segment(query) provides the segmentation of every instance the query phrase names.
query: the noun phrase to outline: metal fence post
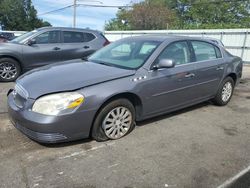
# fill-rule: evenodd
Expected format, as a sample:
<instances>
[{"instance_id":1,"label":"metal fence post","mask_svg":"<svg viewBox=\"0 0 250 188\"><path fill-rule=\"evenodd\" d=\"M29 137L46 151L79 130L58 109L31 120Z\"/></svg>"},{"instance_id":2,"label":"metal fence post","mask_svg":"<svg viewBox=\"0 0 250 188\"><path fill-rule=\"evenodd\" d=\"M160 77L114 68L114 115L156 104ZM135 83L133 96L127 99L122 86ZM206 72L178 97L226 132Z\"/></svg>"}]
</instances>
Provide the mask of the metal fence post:
<instances>
[{"instance_id":1,"label":"metal fence post","mask_svg":"<svg viewBox=\"0 0 250 188\"><path fill-rule=\"evenodd\" d=\"M244 40L242 48L241 57L243 60L244 52L246 47L246 43L248 34L248 30L247 32L246 30Z\"/></svg>"}]
</instances>

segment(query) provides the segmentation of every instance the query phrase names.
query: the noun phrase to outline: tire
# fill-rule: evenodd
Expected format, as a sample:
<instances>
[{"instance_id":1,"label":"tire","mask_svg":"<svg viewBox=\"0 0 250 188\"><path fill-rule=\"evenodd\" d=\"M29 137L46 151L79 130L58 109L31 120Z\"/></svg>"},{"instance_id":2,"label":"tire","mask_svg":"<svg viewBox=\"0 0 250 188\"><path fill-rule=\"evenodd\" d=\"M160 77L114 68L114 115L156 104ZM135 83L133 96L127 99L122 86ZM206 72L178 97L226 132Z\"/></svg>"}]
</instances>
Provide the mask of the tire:
<instances>
[{"instance_id":1,"label":"tire","mask_svg":"<svg viewBox=\"0 0 250 188\"><path fill-rule=\"evenodd\" d=\"M135 109L133 105L129 100L125 99L118 99L113 101L112 101L105 106L101 109L96 117L92 128L91 135L96 141L105 141L109 139L114 140L121 138L125 136L132 131L135 125ZM118 117L117 114L121 114ZM112 115L116 115L116 117L114 116Z\"/></svg>"},{"instance_id":2,"label":"tire","mask_svg":"<svg viewBox=\"0 0 250 188\"><path fill-rule=\"evenodd\" d=\"M222 82L216 95L214 99L213 100L214 103L219 106L223 106L227 104L230 101L233 94L235 84L233 79L230 77L226 77Z\"/></svg>"},{"instance_id":3,"label":"tire","mask_svg":"<svg viewBox=\"0 0 250 188\"><path fill-rule=\"evenodd\" d=\"M0 81L5 82L10 82L14 81L20 76L21 72L21 68L18 62L15 60L11 58L1 58L0 61Z\"/></svg>"}]
</instances>

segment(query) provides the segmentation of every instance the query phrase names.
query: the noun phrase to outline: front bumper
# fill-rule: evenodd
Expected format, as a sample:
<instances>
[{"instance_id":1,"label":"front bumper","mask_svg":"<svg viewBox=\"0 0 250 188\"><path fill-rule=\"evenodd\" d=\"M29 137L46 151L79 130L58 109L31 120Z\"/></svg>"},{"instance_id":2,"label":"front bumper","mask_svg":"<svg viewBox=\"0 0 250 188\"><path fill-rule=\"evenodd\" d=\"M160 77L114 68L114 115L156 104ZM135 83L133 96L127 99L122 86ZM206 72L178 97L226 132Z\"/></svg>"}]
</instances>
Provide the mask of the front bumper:
<instances>
[{"instance_id":1,"label":"front bumper","mask_svg":"<svg viewBox=\"0 0 250 188\"><path fill-rule=\"evenodd\" d=\"M14 126L24 134L30 138L38 142L43 143L56 143L76 140L86 138L88 139L93 119L96 112L92 110L77 111L71 114L59 116L48 116L36 113L24 108L19 108L15 103L12 93L8 94L8 110L10 119Z\"/></svg>"}]
</instances>

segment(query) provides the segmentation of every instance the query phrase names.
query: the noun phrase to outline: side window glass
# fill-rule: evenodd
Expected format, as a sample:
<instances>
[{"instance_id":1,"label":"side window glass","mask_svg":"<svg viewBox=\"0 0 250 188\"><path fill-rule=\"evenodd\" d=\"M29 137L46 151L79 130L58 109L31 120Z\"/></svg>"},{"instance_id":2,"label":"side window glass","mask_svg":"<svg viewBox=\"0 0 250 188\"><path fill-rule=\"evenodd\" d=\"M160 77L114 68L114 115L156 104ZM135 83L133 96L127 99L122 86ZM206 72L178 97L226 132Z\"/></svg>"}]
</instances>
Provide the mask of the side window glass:
<instances>
[{"instance_id":1,"label":"side window glass","mask_svg":"<svg viewBox=\"0 0 250 188\"><path fill-rule=\"evenodd\" d=\"M89 33L83 33L84 37L84 42L89 42L95 39L96 38L93 34Z\"/></svg>"},{"instance_id":2,"label":"side window glass","mask_svg":"<svg viewBox=\"0 0 250 188\"><path fill-rule=\"evenodd\" d=\"M47 44L58 43L60 42L60 38L59 31L48 31L50 32L45 32L41 34L36 37L35 36L36 44Z\"/></svg>"},{"instance_id":3,"label":"side window glass","mask_svg":"<svg viewBox=\"0 0 250 188\"><path fill-rule=\"evenodd\" d=\"M185 64L190 62L191 60L191 58L189 48L187 42L183 41L179 42L176 42L169 45L164 49L158 58L158 60L165 59L169 59L173 60L176 64L177 65Z\"/></svg>"},{"instance_id":4,"label":"side window glass","mask_svg":"<svg viewBox=\"0 0 250 188\"><path fill-rule=\"evenodd\" d=\"M65 31L64 31L63 32L64 43L79 43L84 42L84 37L82 32Z\"/></svg>"},{"instance_id":5,"label":"side window glass","mask_svg":"<svg viewBox=\"0 0 250 188\"><path fill-rule=\"evenodd\" d=\"M193 47L196 58L196 61L203 61L216 59L221 57L221 54L219 49L213 45L209 43L200 41L193 41L191 42Z\"/></svg>"}]
</instances>

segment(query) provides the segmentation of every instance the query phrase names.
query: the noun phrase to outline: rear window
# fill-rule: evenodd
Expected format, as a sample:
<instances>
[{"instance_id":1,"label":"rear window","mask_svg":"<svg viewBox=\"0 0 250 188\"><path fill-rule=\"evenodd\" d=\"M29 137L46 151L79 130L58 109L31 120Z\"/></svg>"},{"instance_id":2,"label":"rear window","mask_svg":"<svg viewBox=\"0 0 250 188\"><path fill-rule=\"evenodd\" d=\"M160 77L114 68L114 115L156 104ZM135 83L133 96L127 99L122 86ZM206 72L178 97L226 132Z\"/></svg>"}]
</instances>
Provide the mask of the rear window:
<instances>
[{"instance_id":1,"label":"rear window","mask_svg":"<svg viewBox=\"0 0 250 188\"><path fill-rule=\"evenodd\" d=\"M82 32L67 31L63 31L64 44L65 43L79 43L84 42L84 36Z\"/></svg>"},{"instance_id":2,"label":"rear window","mask_svg":"<svg viewBox=\"0 0 250 188\"><path fill-rule=\"evenodd\" d=\"M65 43L76 43L89 42L95 39L97 37L91 33L80 32L70 31L63 31L64 44Z\"/></svg>"},{"instance_id":3,"label":"rear window","mask_svg":"<svg viewBox=\"0 0 250 188\"><path fill-rule=\"evenodd\" d=\"M96 38L93 34L89 33L83 33L84 35L84 40L85 42L89 42L95 39Z\"/></svg>"},{"instance_id":4,"label":"rear window","mask_svg":"<svg viewBox=\"0 0 250 188\"><path fill-rule=\"evenodd\" d=\"M209 43L201 41L193 41L191 42L193 47L196 58L196 61L203 61L217 59L217 58L221 58L222 56L220 51L219 48Z\"/></svg>"}]
</instances>

